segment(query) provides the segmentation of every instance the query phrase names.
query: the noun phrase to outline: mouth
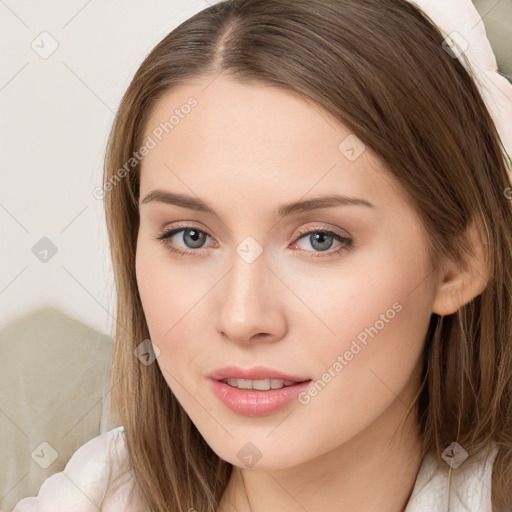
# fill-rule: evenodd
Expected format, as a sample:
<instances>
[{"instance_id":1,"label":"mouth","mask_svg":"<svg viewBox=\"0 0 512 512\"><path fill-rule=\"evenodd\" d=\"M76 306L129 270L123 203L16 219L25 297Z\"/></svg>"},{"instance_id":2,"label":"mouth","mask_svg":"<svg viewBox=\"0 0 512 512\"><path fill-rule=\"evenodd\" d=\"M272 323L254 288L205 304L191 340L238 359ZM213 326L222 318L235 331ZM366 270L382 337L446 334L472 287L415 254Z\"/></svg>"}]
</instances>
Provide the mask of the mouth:
<instances>
[{"instance_id":1,"label":"mouth","mask_svg":"<svg viewBox=\"0 0 512 512\"><path fill-rule=\"evenodd\" d=\"M265 391L276 390L301 384L313 380L309 377L303 377L294 375L272 368L261 366L255 366L251 368L243 368L235 366L228 366L219 369L211 373L208 377L213 380L221 382L233 388L244 390L248 390Z\"/></svg>"},{"instance_id":2,"label":"mouth","mask_svg":"<svg viewBox=\"0 0 512 512\"><path fill-rule=\"evenodd\" d=\"M210 375L211 390L229 410L237 414L248 417L261 417L271 415L292 404L308 387L312 379L294 378L297 380L278 378L267 378L249 379L219 376L215 379Z\"/></svg>"},{"instance_id":3,"label":"mouth","mask_svg":"<svg viewBox=\"0 0 512 512\"><path fill-rule=\"evenodd\" d=\"M256 380L246 379L227 378L223 379L220 379L220 381L234 388L246 390L266 391L294 386L301 383L310 381L311 379L302 381L298 381L278 379L262 379Z\"/></svg>"}]
</instances>

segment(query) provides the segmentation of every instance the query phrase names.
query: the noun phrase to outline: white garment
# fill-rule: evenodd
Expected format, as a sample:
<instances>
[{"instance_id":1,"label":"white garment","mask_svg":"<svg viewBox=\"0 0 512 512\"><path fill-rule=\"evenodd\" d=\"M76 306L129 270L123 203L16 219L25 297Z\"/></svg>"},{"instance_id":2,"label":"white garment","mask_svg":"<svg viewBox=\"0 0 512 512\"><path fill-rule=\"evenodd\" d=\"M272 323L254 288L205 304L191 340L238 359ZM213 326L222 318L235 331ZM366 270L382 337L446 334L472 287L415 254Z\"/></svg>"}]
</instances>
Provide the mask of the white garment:
<instances>
[{"instance_id":1,"label":"white garment","mask_svg":"<svg viewBox=\"0 0 512 512\"><path fill-rule=\"evenodd\" d=\"M124 440L124 429L121 425L85 443L74 453L63 471L53 475L44 481L37 497L23 498L14 508L12 512L101 512L150 512L149 506L142 494L128 463L128 456ZM405 512L492 512L491 503L491 481L492 467L497 450L494 444L486 461L481 455L470 465L468 459L456 470L452 470L452 488L450 508L447 507L449 466L439 468L430 455L425 458L419 470L414 489Z\"/></svg>"},{"instance_id":2,"label":"white garment","mask_svg":"<svg viewBox=\"0 0 512 512\"><path fill-rule=\"evenodd\" d=\"M475 74L480 93L492 117L506 151L512 158L512 84L504 77L497 73L498 68L496 58L486 34L484 23L475 6L470 0L408 0L427 14L440 29L444 36L457 44L463 52L456 58L467 68L463 56L467 57Z\"/></svg>"},{"instance_id":3,"label":"white garment","mask_svg":"<svg viewBox=\"0 0 512 512\"><path fill-rule=\"evenodd\" d=\"M149 506L142 494L129 465L128 455L124 441L124 427L120 426L92 439L76 450L68 462L64 470L51 476L44 481L37 497L24 498L15 506L12 512L99 512L150 512Z\"/></svg>"},{"instance_id":4,"label":"white garment","mask_svg":"<svg viewBox=\"0 0 512 512\"><path fill-rule=\"evenodd\" d=\"M492 512L491 497L491 480L493 463L498 452L497 447L494 443L489 447L489 453L486 459L484 452L470 459L466 459L460 466L452 470L447 463L439 467L430 454L426 456L420 468L413 491L406 508L405 512ZM451 478L451 485L449 493L449 482Z\"/></svg>"}]
</instances>

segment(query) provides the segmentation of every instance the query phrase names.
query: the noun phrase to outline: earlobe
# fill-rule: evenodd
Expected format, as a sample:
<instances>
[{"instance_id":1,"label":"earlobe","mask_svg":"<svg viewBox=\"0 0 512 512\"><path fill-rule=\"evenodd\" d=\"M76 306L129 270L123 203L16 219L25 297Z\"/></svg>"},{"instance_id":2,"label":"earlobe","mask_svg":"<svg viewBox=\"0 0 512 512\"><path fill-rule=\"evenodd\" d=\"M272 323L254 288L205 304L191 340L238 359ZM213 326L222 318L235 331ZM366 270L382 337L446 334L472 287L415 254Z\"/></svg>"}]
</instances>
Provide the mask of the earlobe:
<instances>
[{"instance_id":1,"label":"earlobe","mask_svg":"<svg viewBox=\"0 0 512 512\"><path fill-rule=\"evenodd\" d=\"M486 263L487 247L481 231L473 221L468 227L464 236L475 255L465 254L463 261L446 260L439 273L440 278L433 304L432 311L440 316L444 316L452 314L483 292L489 281L489 276Z\"/></svg>"}]
</instances>

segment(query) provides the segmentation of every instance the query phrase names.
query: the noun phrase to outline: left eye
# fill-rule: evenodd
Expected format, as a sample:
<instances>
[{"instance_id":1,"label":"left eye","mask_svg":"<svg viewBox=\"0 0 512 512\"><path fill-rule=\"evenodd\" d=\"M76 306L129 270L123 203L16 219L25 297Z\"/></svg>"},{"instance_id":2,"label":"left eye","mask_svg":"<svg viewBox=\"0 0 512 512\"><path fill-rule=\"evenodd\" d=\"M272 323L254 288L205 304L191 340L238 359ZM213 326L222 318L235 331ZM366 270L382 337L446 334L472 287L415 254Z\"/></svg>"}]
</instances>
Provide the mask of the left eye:
<instances>
[{"instance_id":1,"label":"left eye","mask_svg":"<svg viewBox=\"0 0 512 512\"><path fill-rule=\"evenodd\" d=\"M155 238L161 241L170 252L189 257L196 256L207 238L211 238L207 233L192 226L182 226L184 227L174 228L162 232ZM300 237L291 246L297 245L302 239L308 238L310 244L317 253L323 253L327 256L339 253L346 249L351 249L354 241L350 238L342 236L329 230L323 229L314 229L307 231L302 231ZM177 233L183 233L181 240L185 244L185 248L177 247L169 242ZM336 248L329 251L333 244L333 240L337 241L341 244ZM324 254L316 254L312 257L324 256ZM183 250L188 248L193 250Z\"/></svg>"},{"instance_id":2,"label":"left eye","mask_svg":"<svg viewBox=\"0 0 512 512\"><path fill-rule=\"evenodd\" d=\"M350 249L352 246L352 239L347 237L342 236L334 232L324 229L313 229L302 234L302 235L294 245L305 238L316 251L314 252L324 252L329 250L335 241L340 242L339 246L326 254L327 255L338 254L345 249ZM313 257L321 256L325 256L322 254L317 254Z\"/></svg>"}]
</instances>

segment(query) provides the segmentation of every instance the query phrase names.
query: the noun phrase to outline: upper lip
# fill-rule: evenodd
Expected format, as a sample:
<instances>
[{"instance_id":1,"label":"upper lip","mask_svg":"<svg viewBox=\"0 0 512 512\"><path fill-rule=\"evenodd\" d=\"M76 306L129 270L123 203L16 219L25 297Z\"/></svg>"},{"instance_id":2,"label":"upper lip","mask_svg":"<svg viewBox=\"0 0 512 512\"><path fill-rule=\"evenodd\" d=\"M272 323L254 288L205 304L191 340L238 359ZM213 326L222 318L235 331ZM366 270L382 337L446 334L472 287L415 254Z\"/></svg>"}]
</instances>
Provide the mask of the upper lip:
<instances>
[{"instance_id":1,"label":"upper lip","mask_svg":"<svg viewBox=\"0 0 512 512\"><path fill-rule=\"evenodd\" d=\"M310 380L310 377L302 377L288 374L278 370L262 366L256 366L246 369L235 366L229 366L215 370L207 376L210 378L216 380L220 380L229 378L253 380L275 379L299 382Z\"/></svg>"}]
</instances>

